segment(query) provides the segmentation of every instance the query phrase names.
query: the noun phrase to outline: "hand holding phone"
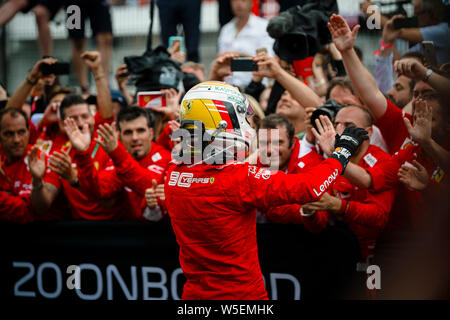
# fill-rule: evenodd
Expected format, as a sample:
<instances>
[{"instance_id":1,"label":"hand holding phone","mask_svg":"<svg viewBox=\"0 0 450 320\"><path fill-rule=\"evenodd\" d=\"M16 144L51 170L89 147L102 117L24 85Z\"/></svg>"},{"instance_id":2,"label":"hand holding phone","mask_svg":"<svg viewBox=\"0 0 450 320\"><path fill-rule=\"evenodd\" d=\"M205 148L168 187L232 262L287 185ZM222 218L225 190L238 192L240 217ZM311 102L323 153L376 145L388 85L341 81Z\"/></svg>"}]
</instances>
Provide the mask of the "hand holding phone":
<instances>
[{"instance_id":1,"label":"hand holding phone","mask_svg":"<svg viewBox=\"0 0 450 320\"><path fill-rule=\"evenodd\" d=\"M40 67L40 69L43 75L48 75L52 74L57 75L66 75L70 73L70 63L58 62L57 62L53 64L42 63Z\"/></svg>"},{"instance_id":2,"label":"hand holding phone","mask_svg":"<svg viewBox=\"0 0 450 320\"><path fill-rule=\"evenodd\" d=\"M435 44L431 41L422 41L421 45L422 45L423 50L426 62L426 65L431 67L435 67L438 65L437 62L436 53L434 45Z\"/></svg>"},{"instance_id":3,"label":"hand holding phone","mask_svg":"<svg viewBox=\"0 0 450 320\"><path fill-rule=\"evenodd\" d=\"M416 17L411 17L409 18L399 18L394 20L393 23L394 29L409 28L418 28L418 18Z\"/></svg>"},{"instance_id":4,"label":"hand holding phone","mask_svg":"<svg viewBox=\"0 0 450 320\"><path fill-rule=\"evenodd\" d=\"M159 91L145 91L143 92L138 92L137 97L137 99L138 105L144 108L159 107L165 107L167 106L167 102L166 95L163 93Z\"/></svg>"},{"instance_id":5,"label":"hand holding phone","mask_svg":"<svg viewBox=\"0 0 450 320\"><path fill-rule=\"evenodd\" d=\"M170 49L175 48L181 52L185 53L184 46L184 37L178 36L170 36L169 39L168 48Z\"/></svg>"}]
</instances>

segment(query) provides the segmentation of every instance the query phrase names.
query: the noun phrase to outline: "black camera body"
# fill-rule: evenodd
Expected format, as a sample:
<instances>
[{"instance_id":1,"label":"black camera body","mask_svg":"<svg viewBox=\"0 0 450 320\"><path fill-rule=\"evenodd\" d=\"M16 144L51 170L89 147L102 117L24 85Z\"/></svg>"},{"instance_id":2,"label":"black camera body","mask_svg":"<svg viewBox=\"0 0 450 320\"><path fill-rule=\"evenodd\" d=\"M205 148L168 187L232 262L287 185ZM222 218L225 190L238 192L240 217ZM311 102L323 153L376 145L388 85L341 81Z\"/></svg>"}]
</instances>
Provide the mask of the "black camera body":
<instances>
[{"instance_id":1,"label":"black camera body","mask_svg":"<svg viewBox=\"0 0 450 320\"><path fill-rule=\"evenodd\" d=\"M316 125L315 122L316 119L319 119L320 115L323 115L328 117L331 121L332 122L334 122L336 115L343 106L337 103L335 100L330 99L325 102L325 104L315 110L314 111L311 116L311 123L313 127L317 130L318 130Z\"/></svg>"},{"instance_id":2,"label":"black camera body","mask_svg":"<svg viewBox=\"0 0 450 320\"><path fill-rule=\"evenodd\" d=\"M129 72L122 76L127 76L131 75L131 79L134 83L136 87L136 92L145 91L158 91L161 89L168 89L172 88L178 90L182 84L186 92L201 81L193 74L181 72L181 64L171 59L167 51L164 47L160 46L150 52L140 56L127 56L123 58Z\"/></svg>"},{"instance_id":3,"label":"black camera body","mask_svg":"<svg viewBox=\"0 0 450 320\"><path fill-rule=\"evenodd\" d=\"M135 84L137 91L135 92L146 91L158 91L161 89L178 89L183 77L180 67L180 63L170 59L170 56L165 47L160 46L156 48L149 54L145 54L141 56L128 56L124 57L124 61L131 76L131 81Z\"/></svg>"},{"instance_id":4,"label":"black camera body","mask_svg":"<svg viewBox=\"0 0 450 320\"><path fill-rule=\"evenodd\" d=\"M327 24L332 13L338 13L338 9L336 0L309 1L305 6L298 5L290 8L270 20L267 29L268 34L275 39L274 48L274 52L283 60L290 62L297 60L301 60L314 54L319 51L327 44L331 42L331 36L328 29Z\"/></svg>"}]
</instances>

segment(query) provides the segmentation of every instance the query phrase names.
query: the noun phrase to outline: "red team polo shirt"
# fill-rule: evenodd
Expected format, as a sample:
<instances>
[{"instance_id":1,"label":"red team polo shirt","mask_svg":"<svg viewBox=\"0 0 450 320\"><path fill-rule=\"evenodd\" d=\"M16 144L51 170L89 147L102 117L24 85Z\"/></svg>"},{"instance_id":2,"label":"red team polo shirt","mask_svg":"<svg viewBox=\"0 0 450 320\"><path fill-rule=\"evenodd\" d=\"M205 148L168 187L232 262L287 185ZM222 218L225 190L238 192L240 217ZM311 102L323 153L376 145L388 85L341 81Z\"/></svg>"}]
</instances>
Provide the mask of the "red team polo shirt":
<instances>
[{"instance_id":1,"label":"red team polo shirt","mask_svg":"<svg viewBox=\"0 0 450 320\"><path fill-rule=\"evenodd\" d=\"M68 181L57 176L52 176L47 182L53 184L60 192L64 192L74 220L82 219L93 220L121 220L123 212L120 205L121 199L94 200L90 199L78 189L71 186ZM47 155L51 155L54 151L63 152L68 152L72 160L72 165L77 169L77 164L74 158L76 151L71 145L65 133L60 132L55 135L49 133L44 129L36 143ZM92 138L92 142L89 148L89 153L96 169L102 171L113 164L106 152ZM112 122L112 119L108 120L101 118L98 113L94 117L95 121L94 130L94 138L96 135L96 130L100 124Z\"/></svg>"},{"instance_id":2,"label":"red team polo shirt","mask_svg":"<svg viewBox=\"0 0 450 320\"><path fill-rule=\"evenodd\" d=\"M31 205L32 177L28 165L28 155L32 147L31 145L28 145L26 152L22 158L12 163L8 163L5 156L0 149L0 220L4 220L19 223L27 223L42 218L36 216ZM45 175L44 182L48 182L58 177L54 172Z\"/></svg>"},{"instance_id":3,"label":"red team polo shirt","mask_svg":"<svg viewBox=\"0 0 450 320\"><path fill-rule=\"evenodd\" d=\"M376 191L372 188L368 189L360 189L349 182L344 176L340 176L336 180L331 190L332 195L348 202L348 207L342 219L357 238L360 246L361 257L365 260L368 256L373 255L376 239L381 230L386 226L388 221L390 212L395 198L396 190L392 188L381 191ZM377 164L391 160L391 156L374 145L370 145L367 151L358 164L363 169L370 170L376 174L372 175L376 178L382 176L380 171L383 167L377 168ZM303 217L303 222L306 228L313 232L318 232L324 229L327 225L330 218L330 213L323 211L319 211L308 217ZM373 184L380 184L377 180Z\"/></svg>"},{"instance_id":4,"label":"red team polo shirt","mask_svg":"<svg viewBox=\"0 0 450 320\"><path fill-rule=\"evenodd\" d=\"M436 165L433 159L424 154L422 148L413 141L403 121L404 116L413 122L412 115L405 113L387 99L387 108L385 114L374 123L380 130L387 143L393 157L400 165L406 162L412 163L413 160L416 160L425 167L430 177L429 184L424 192L413 191L408 189L402 185L399 186L399 193L391 217L388 228L394 230L400 229L406 226L413 226L415 229L423 227L424 220L426 220L430 210L425 210L423 195L430 194L444 196L443 192L448 181L443 170ZM388 179L390 183L394 184L398 183L398 178L391 175L391 179Z\"/></svg>"},{"instance_id":5,"label":"red team polo shirt","mask_svg":"<svg viewBox=\"0 0 450 320\"><path fill-rule=\"evenodd\" d=\"M90 156L88 152L76 154L79 171L79 180L81 189L92 199L107 199L115 197L121 192L125 192L126 196L126 211L132 214L126 218L133 220L145 220L143 213L147 207L145 199L145 189L152 186L145 185L145 186L134 185L132 189L124 184L118 175L114 165L105 169L100 171L95 169ZM151 147L151 151L142 159L138 161L140 166L147 169L154 175L154 179L160 183L164 183L164 177L168 164L171 160L171 153L152 141ZM113 151L112 157L118 161L134 161L134 159L130 159L129 155L124 146L120 143L117 149Z\"/></svg>"}]
</instances>

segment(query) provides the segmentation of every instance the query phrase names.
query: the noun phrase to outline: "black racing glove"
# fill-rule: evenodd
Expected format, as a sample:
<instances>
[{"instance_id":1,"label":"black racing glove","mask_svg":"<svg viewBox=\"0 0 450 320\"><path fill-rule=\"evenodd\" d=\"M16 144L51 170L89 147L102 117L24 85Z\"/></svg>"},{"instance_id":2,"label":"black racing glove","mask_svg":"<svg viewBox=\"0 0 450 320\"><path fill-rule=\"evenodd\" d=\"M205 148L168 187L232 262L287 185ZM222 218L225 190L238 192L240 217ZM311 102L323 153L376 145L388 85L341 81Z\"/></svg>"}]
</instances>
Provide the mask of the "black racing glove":
<instances>
[{"instance_id":1,"label":"black racing glove","mask_svg":"<svg viewBox=\"0 0 450 320\"><path fill-rule=\"evenodd\" d=\"M360 146L364 141L369 139L367 131L363 129L352 126L345 129L341 136L336 135L335 144L335 151L331 154L330 158L333 158L337 160L343 165L342 175L350 159L358 150Z\"/></svg>"}]
</instances>

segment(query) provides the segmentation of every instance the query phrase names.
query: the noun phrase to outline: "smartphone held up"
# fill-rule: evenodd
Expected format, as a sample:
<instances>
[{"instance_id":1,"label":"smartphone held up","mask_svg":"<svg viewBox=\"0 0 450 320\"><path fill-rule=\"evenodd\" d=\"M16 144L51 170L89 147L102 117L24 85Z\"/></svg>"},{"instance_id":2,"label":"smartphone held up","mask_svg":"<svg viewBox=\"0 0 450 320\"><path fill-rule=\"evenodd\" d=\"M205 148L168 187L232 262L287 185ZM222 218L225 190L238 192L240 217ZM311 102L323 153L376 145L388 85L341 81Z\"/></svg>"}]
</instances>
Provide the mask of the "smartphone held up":
<instances>
[{"instance_id":1,"label":"smartphone held up","mask_svg":"<svg viewBox=\"0 0 450 320\"><path fill-rule=\"evenodd\" d=\"M256 63L253 60L253 58L232 58L230 62L231 71L233 72L237 71L238 72L247 72L258 71L258 67Z\"/></svg>"},{"instance_id":2,"label":"smartphone held up","mask_svg":"<svg viewBox=\"0 0 450 320\"><path fill-rule=\"evenodd\" d=\"M70 73L70 63L61 62L57 62L53 64L42 63L40 67L40 69L43 75L48 75L52 74L57 75L66 75Z\"/></svg>"},{"instance_id":3,"label":"smartphone held up","mask_svg":"<svg viewBox=\"0 0 450 320\"><path fill-rule=\"evenodd\" d=\"M169 39L168 44L168 48L173 48L171 47L178 43L179 45L179 51L184 53L185 52L184 37L180 36L170 36Z\"/></svg>"},{"instance_id":4,"label":"smartphone held up","mask_svg":"<svg viewBox=\"0 0 450 320\"><path fill-rule=\"evenodd\" d=\"M144 108L157 107L166 107L167 105L167 101L165 93L163 93L159 91L143 91L137 93L137 102L139 106Z\"/></svg>"},{"instance_id":5,"label":"smartphone held up","mask_svg":"<svg viewBox=\"0 0 450 320\"><path fill-rule=\"evenodd\" d=\"M411 28L418 28L418 18L416 17L411 17L409 18L399 18L394 20L393 23L394 29Z\"/></svg>"},{"instance_id":6,"label":"smartphone held up","mask_svg":"<svg viewBox=\"0 0 450 320\"><path fill-rule=\"evenodd\" d=\"M437 61L436 52L434 45L435 44L431 41L422 41L421 44L425 58L427 64L431 67L437 67L438 65Z\"/></svg>"}]
</instances>

